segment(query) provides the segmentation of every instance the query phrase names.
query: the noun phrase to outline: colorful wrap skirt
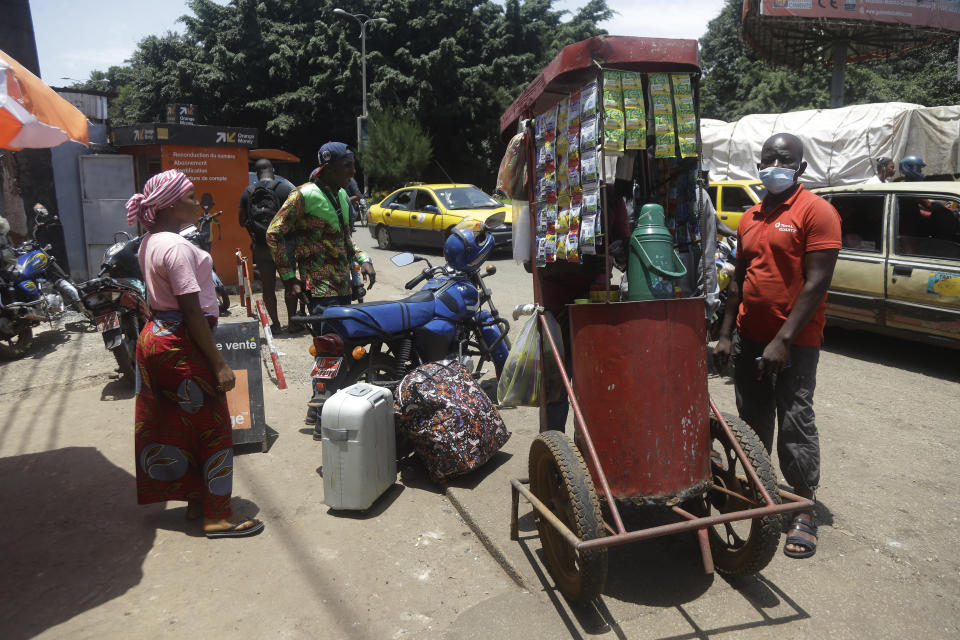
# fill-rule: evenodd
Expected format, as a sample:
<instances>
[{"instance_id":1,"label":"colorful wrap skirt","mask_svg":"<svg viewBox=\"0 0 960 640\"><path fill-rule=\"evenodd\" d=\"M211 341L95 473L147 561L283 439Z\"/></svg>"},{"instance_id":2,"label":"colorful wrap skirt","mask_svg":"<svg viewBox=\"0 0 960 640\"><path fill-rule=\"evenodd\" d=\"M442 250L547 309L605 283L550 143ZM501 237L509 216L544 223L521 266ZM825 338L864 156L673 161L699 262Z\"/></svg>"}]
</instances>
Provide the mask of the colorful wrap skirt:
<instances>
[{"instance_id":1,"label":"colorful wrap skirt","mask_svg":"<svg viewBox=\"0 0 960 640\"><path fill-rule=\"evenodd\" d=\"M135 425L136 476L138 504L145 504L175 500L203 503L204 518L220 519L229 517L233 474L232 428L225 394L216 390L217 382L202 352L187 334L187 327L178 320L164 320L154 317L141 332L137 346L137 387Z\"/></svg>"}]
</instances>

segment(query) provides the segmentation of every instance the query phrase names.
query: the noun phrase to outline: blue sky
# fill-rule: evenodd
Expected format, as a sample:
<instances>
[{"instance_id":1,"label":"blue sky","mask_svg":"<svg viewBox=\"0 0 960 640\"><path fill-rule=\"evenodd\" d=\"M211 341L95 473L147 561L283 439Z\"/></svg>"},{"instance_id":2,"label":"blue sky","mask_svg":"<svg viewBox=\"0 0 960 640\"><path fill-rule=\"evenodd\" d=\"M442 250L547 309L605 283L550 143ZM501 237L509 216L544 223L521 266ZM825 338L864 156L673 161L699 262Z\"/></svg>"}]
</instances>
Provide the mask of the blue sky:
<instances>
[{"instance_id":1,"label":"blue sky","mask_svg":"<svg viewBox=\"0 0 960 640\"><path fill-rule=\"evenodd\" d=\"M138 41L146 36L162 34L169 30L182 31L182 25L176 22L176 18L188 12L185 0L126 0L120 4L101 0L32 0L31 7L42 78L55 87L71 83L63 77L85 80L93 69L105 70L112 65L122 64L133 52ZM602 26L612 34L654 37L698 38L705 32L707 23L718 15L724 4L724 0L608 0L608 5L620 14ZM554 8L573 10L582 5L584 0L556 0ZM215 0L226 5L227 0Z\"/></svg>"}]
</instances>

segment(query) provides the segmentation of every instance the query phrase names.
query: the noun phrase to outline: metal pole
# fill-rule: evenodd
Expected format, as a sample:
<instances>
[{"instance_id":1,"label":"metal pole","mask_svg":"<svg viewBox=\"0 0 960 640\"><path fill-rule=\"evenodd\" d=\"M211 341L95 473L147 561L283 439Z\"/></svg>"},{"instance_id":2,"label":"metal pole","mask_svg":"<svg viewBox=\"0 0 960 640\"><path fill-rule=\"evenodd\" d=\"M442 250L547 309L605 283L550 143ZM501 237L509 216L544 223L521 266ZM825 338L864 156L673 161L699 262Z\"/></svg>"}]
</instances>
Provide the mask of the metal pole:
<instances>
[{"instance_id":1,"label":"metal pole","mask_svg":"<svg viewBox=\"0 0 960 640\"><path fill-rule=\"evenodd\" d=\"M361 23L362 62L362 115L365 119L367 115L367 97L366 64L365 31L368 20ZM360 142L358 139L358 147L360 146Z\"/></svg>"},{"instance_id":2,"label":"metal pole","mask_svg":"<svg viewBox=\"0 0 960 640\"><path fill-rule=\"evenodd\" d=\"M838 108L844 106L844 95L845 73L846 57L848 44L847 40L838 40L833 43L833 65L831 85L831 108Z\"/></svg>"}]
</instances>

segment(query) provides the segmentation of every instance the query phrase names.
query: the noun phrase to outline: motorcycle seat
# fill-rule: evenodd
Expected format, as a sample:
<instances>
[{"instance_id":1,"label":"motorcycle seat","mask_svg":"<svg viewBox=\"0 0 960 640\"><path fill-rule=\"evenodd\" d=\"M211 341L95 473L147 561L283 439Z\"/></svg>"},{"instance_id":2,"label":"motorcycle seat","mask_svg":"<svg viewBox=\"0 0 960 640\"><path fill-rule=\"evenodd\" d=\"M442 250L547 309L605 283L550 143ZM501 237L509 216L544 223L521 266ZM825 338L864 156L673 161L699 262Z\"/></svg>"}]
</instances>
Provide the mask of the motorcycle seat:
<instances>
[{"instance_id":1,"label":"motorcycle seat","mask_svg":"<svg viewBox=\"0 0 960 640\"><path fill-rule=\"evenodd\" d=\"M430 291L420 291L399 301L378 301L345 306L329 307L323 310L324 324L330 323L343 336L349 338L361 338L374 337L405 332L424 325L434 318L436 309L434 293Z\"/></svg>"}]
</instances>

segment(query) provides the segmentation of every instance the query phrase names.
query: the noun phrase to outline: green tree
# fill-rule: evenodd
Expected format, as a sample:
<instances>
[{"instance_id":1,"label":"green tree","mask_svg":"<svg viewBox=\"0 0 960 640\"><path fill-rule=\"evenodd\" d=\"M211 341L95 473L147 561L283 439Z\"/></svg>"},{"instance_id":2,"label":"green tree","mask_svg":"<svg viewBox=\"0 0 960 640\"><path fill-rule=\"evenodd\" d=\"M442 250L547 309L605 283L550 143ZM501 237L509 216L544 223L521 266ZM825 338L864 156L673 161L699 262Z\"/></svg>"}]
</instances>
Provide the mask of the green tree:
<instances>
[{"instance_id":1,"label":"green tree","mask_svg":"<svg viewBox=\"0 0 960 640\"><path fill-rule=\"evenodd\" d=\"M397 110L385 110L371 112L369 123L369 139L360 157L360 164L365 167L365 176L372 188L368 186L368 191L389 191L407 182L421 180L432 159L433 148L430 134L423 129L415 119Z\"/></svg>"},{"instance_id":2,"label":"green tree","mask_svg":"<svg viewBox=\"0 0 960 640\"><path fill-rule=\"evenodd\" d=\"M499 139L499 116L562 46L604 32L595 25L611 15L605 0L590 0L564 23L565 12L553 10L554 0L506 0L504 7L491 0L381 0L373 10L365 0L233 0L226 7L210 0L191 0L192 15L182 17L185 33L144 38L129 63L130 78L116 89L121 95L125 122L161 117L168 102L187 102L199 105L202 118L219 124L259 128L262 146L280 146L302 157L311 159L319 145L334 138L353 143L361 102L361 63L359 29L355 20L331 12L335 8L387 18L388 23L367 25L368 102L372 110L384 112L399 109L405 119L419 125L433 139L435 158L457 179L491 187L502 149ZM441 170L434 163L424 168L423 180L444 179ZM368 152L365 165L369 170L377 160Z\"/></svg>"}]
</instances>

